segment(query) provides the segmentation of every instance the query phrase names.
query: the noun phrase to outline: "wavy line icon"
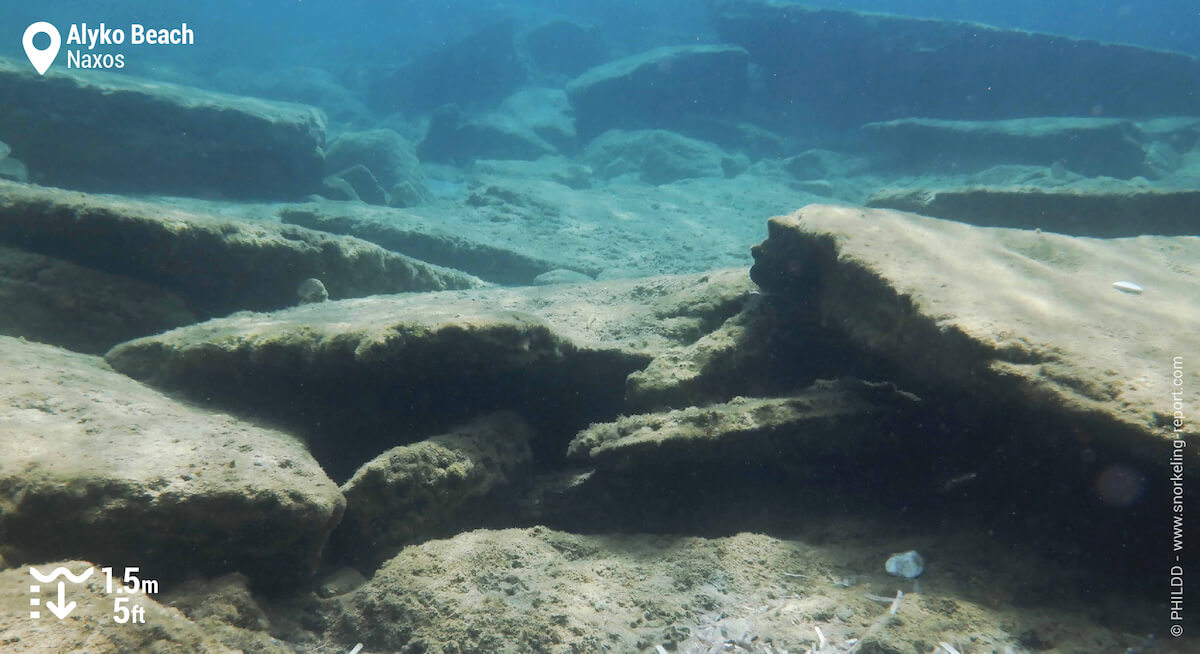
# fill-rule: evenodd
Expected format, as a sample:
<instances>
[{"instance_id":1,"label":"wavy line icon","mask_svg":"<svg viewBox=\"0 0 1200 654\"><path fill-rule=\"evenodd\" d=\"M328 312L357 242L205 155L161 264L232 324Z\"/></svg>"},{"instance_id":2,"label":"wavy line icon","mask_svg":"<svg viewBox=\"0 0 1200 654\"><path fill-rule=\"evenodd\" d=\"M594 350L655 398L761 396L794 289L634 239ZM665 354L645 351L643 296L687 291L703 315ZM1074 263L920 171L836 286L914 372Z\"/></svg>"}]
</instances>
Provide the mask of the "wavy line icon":
<instances>
[{"instance_id":1,"label":"wavy line icon","mask_svg":"<svg viewBox=\"0 0 1200 654\"><path fill-rule=\"evenodd\" d=\"M30 567L30 574L40 582L45 583L50 583L60 576L64 576L73 583L81 583L90 577L94 570L94 567L90 567L84 572L78 575L73 575L66 567L57 567L51 571L48 575L39 572L36 568Z\"/></svg>"}]
</instances>

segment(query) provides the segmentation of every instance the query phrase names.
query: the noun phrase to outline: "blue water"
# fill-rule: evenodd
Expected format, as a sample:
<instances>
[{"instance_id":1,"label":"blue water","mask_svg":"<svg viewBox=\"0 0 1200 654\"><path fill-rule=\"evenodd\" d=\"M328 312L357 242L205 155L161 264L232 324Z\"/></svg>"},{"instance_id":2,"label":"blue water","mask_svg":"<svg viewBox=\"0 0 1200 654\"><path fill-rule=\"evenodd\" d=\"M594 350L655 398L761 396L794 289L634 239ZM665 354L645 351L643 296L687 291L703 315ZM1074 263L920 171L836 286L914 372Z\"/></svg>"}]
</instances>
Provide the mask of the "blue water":
<instances>
[{"instance_id":1,"label":"blue water","mask_svg":"<svg viewBox=\"0 0 1200 654\"><path fill-rule=\"evenodd\" d=\"M677 43L715 40L709 17L713 0L527 0L521 3L480 0L401 1L265 0L231 3L166 3L155 0L50 0L35 3L10 0L0 11L0 55L19 56L22 29L37 19L59 24L77 23L119 25L131 22L167 26L185 22L197 32L197 45L189 49L164 49L155 56L156 64L167 60L175 66L205 68L246 63L272 67L293 64L368 67L412 54L460 37L500 18L513 17L522 22L535 22L554 17L569 18L603 28L606 37L632 51L666 42ZM1200 4L1192 0L1145 0L1137 3L1114 0L1009 0L813 0L809 6L889 12L906 15L967 20L996 25L1200 54ZM150 64L143 62L130 73L151 74Z\"/></svg>"}]
</instances>

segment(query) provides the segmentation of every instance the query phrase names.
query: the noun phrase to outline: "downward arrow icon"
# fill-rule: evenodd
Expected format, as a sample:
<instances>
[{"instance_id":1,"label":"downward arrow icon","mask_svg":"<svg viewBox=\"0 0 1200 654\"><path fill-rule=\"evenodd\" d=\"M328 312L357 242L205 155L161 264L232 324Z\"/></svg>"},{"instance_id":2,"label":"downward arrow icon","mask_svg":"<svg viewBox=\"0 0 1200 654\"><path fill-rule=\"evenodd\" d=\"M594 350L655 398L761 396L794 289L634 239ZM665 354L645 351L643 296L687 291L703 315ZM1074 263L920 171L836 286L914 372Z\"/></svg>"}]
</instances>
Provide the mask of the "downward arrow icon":
<instances>
[{"instance_id":1,"label":"downward arrow icon","mask_svg":"<svg viewBox=\"0 0 1200 654\"><path fill-rule=\"evenodd\" d=\"M78 604L73 600L69 604L65 603L65 595L64 582L59 581L58 584L58 603L51 601L45 602L48 609L60 620L66 617Z\"/></svg>"}]
</instances>

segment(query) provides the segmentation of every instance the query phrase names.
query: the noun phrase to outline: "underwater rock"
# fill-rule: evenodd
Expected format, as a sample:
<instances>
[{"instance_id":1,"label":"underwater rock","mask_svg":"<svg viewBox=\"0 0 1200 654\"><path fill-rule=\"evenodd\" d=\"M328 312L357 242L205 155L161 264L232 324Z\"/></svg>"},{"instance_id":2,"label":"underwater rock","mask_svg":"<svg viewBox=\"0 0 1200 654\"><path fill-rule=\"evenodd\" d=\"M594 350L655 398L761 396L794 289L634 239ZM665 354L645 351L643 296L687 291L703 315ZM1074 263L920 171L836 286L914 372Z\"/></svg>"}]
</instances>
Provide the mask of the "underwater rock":
<instances>
[{"instance_id":1,"label":"underwater rock","mask_svg":"<svg viewBox=\"0 0 1200 654\"><path fill-rule=\"evenodd\" d=\"M1044 427L1033 439L1039 448L1047 439L1066 448L1076 430L1087 430L1089 447L1105 449L1140 466L1165 465L1174 436L1196 437L1195 427L1181 424L1182 434L1171 432L1172 355L1200 351L1200 334L1192 327L1200 322L1200 242L1197 238L1141 236L1134 239L1099 240L1034 231L980 227L886 210L811 205L791 215L770 219L768 239L754 249L753 279L767 292L816 308L820 320L860 348L902 370L906 386L987 399L988 411L1028 416ZM1148 290L1142 295L1114 294L1111 283L1120 278L1135 279ZM1179 370L1183 388L1200 388L1200 370ZM1196 470L1200 457L1189 451L1185 465Z\"/></svg>"},{"instance_id":2,"label":"underwater rock","mask_svg":"<svg viewBox=\"0 0 1200 654\"><path fill-rule=\"evenodd\" d=\"M903 119L864 125L862 129L875 154L889 161L890 166L906 175L915 175L922 171L960 174L974 172L998 165L1058 165L1069 171L1088 177L1103 176L1125 179L1141 176L1156 176L1147 163L1147 149L1141 144L1148 140L1135 122L1107 118L1048 117L990 121L963 121L916 119Z\"/></svg>"},{"instance_id":3,"label":"underwater rock","mask_svg":"<svg viewBox=\"0 0 1200 654\"><path fill-rule=\"evenodd\" d=\"M1127 117L1195 114L1195 89L1200 86L1200 61L1188 55L969 23L817 8L776 0L742 0L722 3L715 21L720 40L745 47L754 63L765 68L766 96L777 107L805 106L800 115L843 126L909 117L981 120L1042 116L1092 116Z\"/></svg>"},{"instance_id":4,"label":"underwater rock","mask_svg":"<svg viewBox=\"0 0 1200 654\"><path fill-rule=\"evenodd\" d=\"M46 343L89 354L101 354L118 343L198 321L180 296L157 286L79 266L53 258L0 246L0 306L6 307L0 314L0 334Z\"/></svg>"},{"instance_id":5,"label":"underwater rock","mask_svg":"<svg viewBox=\"0 0 1200 654\"><path fill-rule=\"evenodd\" d=\"M736 313L751 290L742 269L707 274L544 287L496 288L428 294L383 296L309 304L269 314L239 314L119 345L106 355L112 367L136 378L286 425L304 435L329 474L341 480L384 449L442 432L471 415L507 408L531 420L539 435L532 446L538 460L561 460L566 438L591 422L621 411L627 376L667 349L694 341Z\"/></svg>"},{"instance_id":6,"label":"underwater rock","mask_svg":"<svg viewBox=\"0 0 1200 654\"><path fill-rule=\"evenodd\" d=\"M609 59L610 47L598 28L586 27L567 20L555 20L533 28L524 34L525 48L532 62L539 72L548 75L575 76Z\"/></svg>"},{"instance_id":7,"label":"underwater rock","mask_svg":"<svg viewBox=\"0 0 1200 654\"><path fill-rule=\"evenodd\" d=\"M274 636L284 631L288 612L275 611L269 618L267 611L267 600L251 593L249 579L242 573L233 573L210 579L190 579L180 584L171 586L159 599L162 604L178 610L211 636L215 636L224 645L235 651L269 654L286 654L293 651Z\"/></svg>"},{"instance_id":8,"label":"underwater rock","mask_svg":"<svg viewBox=\"0 0 1200 654\"><path fill-rule=\"evenodd\" d=\"M221 315L244 309L266 310L294 305L297 285L308 277L320 277L339 298L381 293L466 288L482 285L476 278L390 252L361 240L261 220L249 221L215 217L133 200L0 182L0 243L150 283L181 296L199 317Z\"/></svg>"},{"instance_id":9,"label":"underwater rock","mask_svg":"<svg viewBox=\"0 0 1200 654\"><path fill-rule=\"evenodd\" d=\"M497 113L508 117L546 141L558 150L564 152L573 152L577 147L575 124L572 107L564 91L556 88L525 88L506 98L501 104Z\"/></svg>"},{"instance_id":10,"label":"underwater rock","mask_svg":"<svg viewBox=\"0 0 1200 654\"><path fill-rule=\"evenodd\" d=\"M9 157L0 159L0 177L4 177L15 181L24 183L29 181L29 173L27 167L20 161Z\"/></svg>"},{"instance_id":11,"label":"underwater rock","mask_svg":"<svg viewBox=\"0 0 1200 654\"><path fill-rule=\"evenodd\" d=\"M392 129L375 129L365 131L343 133L326 149L326 174L335 174L358 164L365 166L378 181L378 185L384 189L390 189L399 184L408 183L411 187L405 206L412 206L430 197L413 144Z\"/></svg>"},{"instance_id":12,"label":"underwater rock","mask_svg":"<svg viewBox=\"0 0 1200 654\"><path fill-rule=\"evenodd\" d=\"M869 450L894 449L895 431L886 427L888 415L894 413L897 405L914 403L916 398L893 391L887 404L858 391L863 382L822 382L810 389L784 398L736 398L725 403L622 417L615 422L594 424L577 434L568 447L568 457L596 466L601 472L638 475L652 469L656 478L670 478L679 470L706 464L756 468L773 466L803 481L823 474L816 461L831 467L835 459L849 462Z\"/></svg>"},{"instance_id":13,"label":"underwater rock","mask_svg":"<svg viewBox=\"0 0 1200 654\"><path fill-rule=\"evenodd\" d=\"M821 149L810 149L783 160L783 169L799 181L822 181L834 178L861 174L871 166L871 162L862 157Z\"/></svg>"},{"instance_id":14,"label":"underwater rock","mask_svg":"<svg viewBox=\"0 0 1200 654\"><path fill-rule=\"evenodd\" d=\"M6 424L0 436L0 551L9 563L34 562L72 557L137 563L145 573L161 579L193 572L212 574L238 570L267 585L286 585L310 574L345 505L341 494L297 438L179 402L111 370L101 359L0 336L0 422Z\"/></svg>"},{"instance_id":15,"label":"underwater rock","mask_svg":"<svg viewBox=\"0 0 1200 654\"><path fill-rule=\"evenodd\" d=\"M684 179L710 177L732 177L746 168L749 162L727 154L714 144L689 138L666 130L647 130L631 131L611 130L592 140L583 156L599 177L610 179L624 175L632 175L646 184L666 184Z\"/></svg>"},{"instance_id":16,"label":"underwater rock","mask_svg":"<svg viewBox=\"0 0 1200 654\"><path fill-rule=\"evenodd\" d=\"M162 651L164 646L170 651L184 651L195 654L231 654L232 650L223 640L228 634L217 634L207 625L199 625L156 598L140 591L129 593L105 593L104 574L99 567L108 563L39 558L35 568L44 574L61 567L76 575L93 568L87 582L76 584L66 582L68 606L75 606L61 621L52 616L47 604L38 619L30 619L32 597L46 603L59 601L52 590L58 585L42 583L31 575L28 566L0 572L0 641L8 654L43 654L53 652L91 652L107 654ZM144 624L119 624L114 619L114 598L125 597L125 609L138 605L144 609ZM282 644L271 643L264 637L255 642L253 651L263 654L286 654L293 651ZM148 578L153 572L143 566L138 577ZM114 586L120 583L117 579L120 568L113 566ZM38 596L28 592L34 585L42 588Z\"/></svg>"},{"instance_id":17,"label":"underwater rock","mask_svg":"<svg viewBox=\"0 0 1200 654\"><path fill-rule=\"evenodd\" d=\"M740 109L749 94L748 53L740 47L725 45L663 47L596 67L570 82L565 89L575 111L577 133L585 141L608 129L671 128L683 117L691 115L730 115Z\"/></svg>"},{"instance_id":18,"label":"underwater rock","mask_svg":"<svg viewBox=\"0 0 1200 654\"><path fill-rule=\"evenodd\" d=\"M377 109L386 113L399 111L414 112L429 112L450 103L472 108L488 107L514 91L528 80L529 75L524 58L517 50L515 30L511 21L504 21L476 32L459 41L422 55L392 72L370 82L368 93L369 102Z\"/></svg>"},{"instance_id":19,"label":"underwater rock","mask_svg":"<svg viewBox=\"0 0 1200 654\"><path fill-rule=\"evenodd\" d=\"M447 536L462 530L497 524L498 515L514 515L510 505L513 490L527 484L531 463L531 427L512 411L483 415L446 433L414 443L391 448L360 467L342 487L348 508L330 547L371 570L411 543Z\"/></svg>"},{"instance_id":20,"label":"underwater rock","mask_svg":"<svg viewBox=\"0 0 1200 654\"><path fill-rule=\"evenodd\" d=\"M720 326L694 341L661 353L644 369L633 373L627 378L626 399L631 408L641 411L704 405L716 400L724 400L751 385L748 372L761 377L766 377L767 367L750 362L764 358L765 340L760 328L768 322L762 314L760 303L752 298L743 303L742 310L728 319Z\"/></svg>"},{"instance_id":21,"label":"underwater rock","mask_svg":"<svg viewBox=\"0 0 1200 654\"><path fill-rule=\"evenodd\" d=\"M353 191L353 198L369 204L380 206L387 206L389 202L388 195L381 186L379 182L368 168L361 164L356 164L331 176L344 181ZM329 186L332 181L327 177L324 185ZM334 183L335 187L341 186Z\"/></svg>"},{"instance_id":22,"label":"underwater rock","mask_svg":"<svg viewBox=\"0 0 1200 654\"><path fill-rule=\"evenodd\" d=\"M466 165L472 163L477 159L507 159L534 160L544 156L556 154L555 148L517 120L503 114L488 114L472 118L464 118L456 106L451 105L440 109L432 116L424 138L417 147L417 153L422 161Z\"/></svg>"},{"instance_id":23,"label":"underwater rock","mask_svg":"<svg viewBox=\"0 0 1200 654\"><path fill-rule=\"evenodd\" d=\"M1180 236L1200 234L1200 190L1155 189L1151 187L1102 183L1081 183L1055 188L1028 186L951 186L927 188L879 189L868 199L867 206L900 210L982 226L1036 229L1063 234L1101 238L1132 237L1142 235Z\"/></svg>"},{"instance_id":24,"label":"underwater rock","mask_svg":"<svg viewBox=\"0 0 1200 654\"><path fill-rule=\"evenodd\" d=\"M586 283L596 281L592 277L574 270L564 269L555 269L540 274L532 280L534 285L546 285L565 284Z\"/></svg>"},{"instance_id":25,"label":"underwater rock","mask_svg":"<svg viewBox=\"0 0 1200 654\"><path fill-rule=\"evenodd\" d=\"M297 294L301 304L307 304L327 301L330 298L328 292L321 280L314 278L310 278L303 281L297 289Z\"/></svg>"},{"instance_id":26,"label":"underwater rock","mask_svg":"<svg viewBox=\"0 0 1200 654\"><path fill-rule=\"evenodd\" d=\"M26 65L0 59L0 95L8 100L0 107L0 131L37 175L40 184L107 192L159 193L195 196L217 195L242 199L296 199L318 189L322 177L325 116L315 108L223 94L121 75L51 71L43 78ZM64 113L61 107L87 108Z\"/></svg>"},{"instance_id":27,"label":"underwater rock","mask_svg":"<svg viewBox=\"0 0 1200 654\"><path fill-rule=\"evenodd\" d=\"M378 121L358 94L343 86L329 69L307 66L259 66L252 60L240 57L235 64L218 66L206 76L219 90L244 96L308 105L319 108L328 116L330 124L343 126L372 125Z\"/></svg>"},{"instance_id":28,"label":"underwater rock","mask_svg":"<svg viewBox=\"0 0 1200 654\"><path fill-rule=\"evenodd\" d=\"M433 264L464 271L489 282L512 285L528 285L541 273L571 265L569 261L553 261L463 235L453 234L431 220L405 212L321 202L312 202L300 205L291 205L279 212L283 222L326 232L356 237L383 247Z\"/></svg>"}]
</instances>

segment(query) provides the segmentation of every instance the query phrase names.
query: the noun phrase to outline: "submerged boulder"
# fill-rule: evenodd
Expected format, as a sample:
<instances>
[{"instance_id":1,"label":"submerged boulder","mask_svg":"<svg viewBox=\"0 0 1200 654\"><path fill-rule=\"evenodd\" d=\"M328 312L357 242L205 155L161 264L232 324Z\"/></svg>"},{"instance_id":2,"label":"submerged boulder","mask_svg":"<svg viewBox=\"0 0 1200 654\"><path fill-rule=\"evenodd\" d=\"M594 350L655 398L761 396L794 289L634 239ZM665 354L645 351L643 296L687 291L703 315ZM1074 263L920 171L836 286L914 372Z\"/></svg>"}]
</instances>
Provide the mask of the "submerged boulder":
<instances>
[{"instance_id":1,"label":"submerged boulder","mask_svg":"<svg viewBox=\"0 0 1200 654\"><path fill-rule=\"evenodd\" d=\"M1197 103L1194 89L1200 86L1200 60L1187 55L970 23L818 8L777 0L737 0L721 3L715 23L720 40L745 47L754 63L763 67L767 98L781 108L804 107L798 114L845 126L909 117L979 120L1043 116L1090 116L1131 117L1195 114Z\"/></svg>"},{"instance_id":2,"label":"submerged boulder","mask_svg":"<svg viewBox=\"0 0 1200 654\"><path fill-rule=\"evenodd\" d=\"M388 113L397 111L428 112L450 103L470 108L479 108L489 106L511 93L528 79L529 72L516 46L516 35L512 21L504 21L480 30L462 39L421 55L391 72L371 82L368 94L369 100L374 107Z\"/></svg>"},{"instance_id":3,"label":"submerged boulder","mask_svg":"<svg viewBox=\"0 0 1200 654\"><path fill-rule=\"evenodd\" d=\"M644 183L659 185L691 178L716 177L720 178L733 177L748 166L744 159L729 155L714 144L690 138L666 130L645 130L633 131L611 130L594 139L585 150L584 157L598 176L608 179L629 175Z\"/></svg>"},{"instance_id":4,"label":"submerged boulder","mask_svg":"<svg viewBox=\"0 0 1200 654\"><path fill-rule=\"evenodd\" d=\"M531 472L530 427L519 415L508 411L481 416L444 434L440 434L412 444L393 447L361 466L341 488L347 500L347 513L334 538L334 546L345 555L373 569L409 544L449 535L458 530L495 522L496 515L513 513L510 503L515 490L525 485Z\"/></svg>"},{"instance_id":5,"label":"submerged boulder","mask_svg":"<svg viewBox=\"0 0 1200 654\"><path fill-rule=\"evenodd\" d=\"M751 290L743 269L709 274L587 284L385 296L309 304L269 314L239 314L119 345L106 355L111 366L133 377L286 425L307 436L316 455L336 479L347 479L365 462L386 449L442 433L474 415L508 409L528 419L538 434L531 445L537 462L561 461L568 437L587 423L622 410L627 377L665 350L694 341L737 312Z\"/></svg>"},{"instance_id":6,"label":"submerged boulder","mask_svg":"<svg viewBox=\"0 0 1200 654\"><path fill-rule=\"evenodd\" d=\"M1064 234L1102 238L1131 237L1142 235L1200 235L1200 190L1157 189L1145 186L1078 183L1058 188L1015 185L996 186L976 185L888 189L877 190L868 200L868 206L906 211L977 225L1041 230Z\"/></svg>"},{"instance_id":7,"label":"submerged boulder","mask_svg":"<svg viewBox=\"0 0 1200 654\"><path fill-rule=\"evenodd\" d=\"M293 583L314 571L328 535L341 517L345 500L301 442L286 433L253 425L174 400L110 369L101 359L0 336L0 420L6 427L0 431L0 552L9 563L36 562L71 557L100 561L138 563L147 573L167 578L194 572L212 574L239 569L266 585Z\"/></svg>"},{"instance_id":8,"label":"submerged boulder","mask_svg":"<svg viewBox=\"0 0 1200 654\"><path fill-rule=\"evenodd\" d=\"M664 47L598 66L571 81L565 88L576 115L576 127L581 139L586 140L608 129L671 128L682 118L693 115L729 115L739 110L749 94L748 55L741 47L726 45Z\"/></svg>"},{"instance_id":9,"label":"submerged boulder","mask_svg":"<svg viewBox=\"0 0 1200 654\"><path fill-rule=\"evenodd\" d=\"M320 278L335 298L378 293L466 288L482 285L476 278L399 255L364 241L267 221L236 220L112 196L93 195L0 182L0 243L159 286L182 297L200 318L244 309L261 310L294 305L296 286L309 277Z\"/></svg>"},{"instance_id":10,"label":"submerged boulder","mask_svg":"<svg viewBox=\"0 0 1200 654\"><path fill-rule=\"evenodd\" d=\"M1146 137L1134 122L1116 119L1053 117L987 121L959 121L920 119L902 119L864 125L862 129L877 154L887 160L898 170L910 175L919 170L963 174L999 165L1030 165L1055 166L1085 176L1103 176L1126 179L1154 174L1147 162Z\"/></svg>"},{"instance_id":11,"label":"submerged boulder","mask_svg":"<svg viewBox=\"0 0 1200 654\"><path fill-rule=\"evenodd\" d=\"M754 280L764 289L812 307L817 317L857 346L904 371L905 386L986 397L992 407L1009 407L1052 424L1074 425L1065 432L1047 431L1040 439L1066 439L1076 429L1087 430L1089 447L1102 447L1142 467L1162 466L1177 438L1195 438L1194 428L1172 418L1173 356L1200 350L1200 336L1189 326L1199 321L1200 240L1186 237L1150 237L1104 240L1012 229L986 228L891 211L812 205L789 216L770 219L768 240L755 248ZM1179 370L1184 388L1200 388L1200 373ZM1128 281L1145 290L1131 295L1113 284ZM1200 458L1189 451L1186 465L1196 468Z\"/></svg>"},{"instance_id":12,"label":"submerged boulder","mask_svg":"<svg viewBox=\"0 0 1200 654\"><path fill-rule=\"evenodd\" d=\"M95 71L77 72L52 70L41 77L26 64L0 59L0 96L7 100L0 105L0 135L22 155L38 183L94 191L174 194L193 196L219 196L247 199L294 199L318 189L322 178L325 115L318 109L202 90Z\"/></svg>"},{"instance_id":13,"label":"submerged boulder","mask_svg":"<svg viewBox=\"0 0 1200 654\"><path fill-rule=\"evenodd\" d=\"M417 147L417 153L422 161L468 165L479 159L510 159L533 160L543 156L555 154L555 148L518 120L503 114L488 114L469 118L463 116L457 106L450 105L437 110L431 119L424 138Z\"/></svg>"}]
</instances>

